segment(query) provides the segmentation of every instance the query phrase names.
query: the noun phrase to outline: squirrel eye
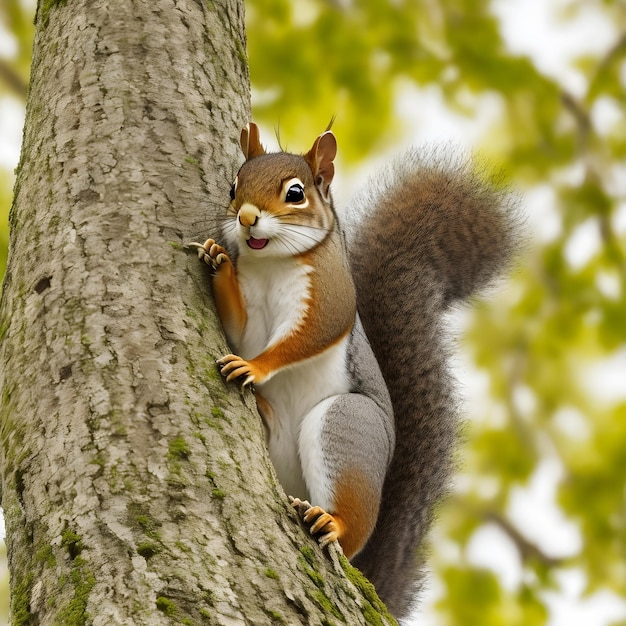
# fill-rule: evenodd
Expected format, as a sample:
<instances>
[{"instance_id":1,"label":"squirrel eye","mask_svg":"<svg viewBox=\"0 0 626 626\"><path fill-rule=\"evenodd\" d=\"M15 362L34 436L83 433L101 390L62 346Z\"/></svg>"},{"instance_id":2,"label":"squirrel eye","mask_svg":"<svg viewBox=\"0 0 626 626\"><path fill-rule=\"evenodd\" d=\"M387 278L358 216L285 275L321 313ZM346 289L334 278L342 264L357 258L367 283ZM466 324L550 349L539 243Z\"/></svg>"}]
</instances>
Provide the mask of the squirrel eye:
<instances>
[{"instance_id":1,"label":"squirrel eye","mask_svg":"<svg viewBox=\"0 0 626 626\"><path fill-rule=\"evenodd\" d=\"M285 201L295 203L302 202L305 198L304 190L301 184L292 184L288 189L286 194Z\"/></svg>"}]
</instances>

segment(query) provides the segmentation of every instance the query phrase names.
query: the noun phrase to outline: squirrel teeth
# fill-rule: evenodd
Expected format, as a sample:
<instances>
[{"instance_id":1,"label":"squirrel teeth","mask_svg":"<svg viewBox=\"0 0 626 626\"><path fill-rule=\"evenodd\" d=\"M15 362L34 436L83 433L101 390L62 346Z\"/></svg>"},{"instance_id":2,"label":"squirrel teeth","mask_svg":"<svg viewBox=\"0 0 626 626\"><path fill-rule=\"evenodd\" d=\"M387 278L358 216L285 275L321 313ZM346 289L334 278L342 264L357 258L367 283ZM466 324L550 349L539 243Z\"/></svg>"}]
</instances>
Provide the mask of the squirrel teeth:
<instances>
[{"instance_id":1,"label":"squirrel teeth","mask_svg":"<svg viewBox=\"0 0 626 626\"><path fill-rule=\"evenodd\" d=\"M247 241L247 244L250 248L258 250L263 248L268 244L269 240L267 239L257 239L251 236Z\"/></svg>"}]
</instances>

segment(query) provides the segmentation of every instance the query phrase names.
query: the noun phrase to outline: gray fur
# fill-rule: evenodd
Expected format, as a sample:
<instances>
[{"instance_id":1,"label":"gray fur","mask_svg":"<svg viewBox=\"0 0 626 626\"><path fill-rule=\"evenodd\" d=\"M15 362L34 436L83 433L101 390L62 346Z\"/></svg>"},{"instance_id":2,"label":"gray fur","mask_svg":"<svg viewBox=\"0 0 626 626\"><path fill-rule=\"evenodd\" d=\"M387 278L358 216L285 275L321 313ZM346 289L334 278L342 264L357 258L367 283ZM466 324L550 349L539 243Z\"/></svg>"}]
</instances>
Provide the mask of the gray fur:
<instances>
[{"instance_id":1,"label":"gray fur","mask_svg":"<svg viewBox=\"0 0 626 626\"><path fill-rule=\"evenodd\" d=\"M423 543L433 516L433 508L447 490L459 417L458 402L449 368L442 317L452 304L466 299L490 283L507 264L515 245L516 211L510 196L487 183L466 164L441 156L413 151L403 156L357 198L348 230L350 263L357 290L358 311L392 399L395 420L396 448L387 474L377 526L367 545L353 561L371 580L390 610L398 619L407 616L421 583Z\"/></svg>"},{"instance_id":2,"label":"gray fur","mask_svg":"<svg viewBox=\"0 0 626 626\"><path fill-rule=\"evenodd\" d=\"M328 460L331 476L339 476L342 470L352 466L359 467L371 476L373 483L381 490L386 471L391 461L395 443L395 430L391 400L379 367L373 354L358 315L351 334L348 350L348 366L350 370L350 377L354 384L351 393L338 396L325 415L323 430L324 457ZM351 454L346 456L346 450L350 450Z\"/></svg>"},{"instance_id":3,"label":"gray fur","mask_svg":"<svg viewBox=\"0 0 626 626\"><path fill-rule=\"evenodd\" d=\"M322 429L322 448L327 470L331 476L339 477L357 467L368 483L380 497L388 466L391 460L394 446L394 433L387 420L391 413L386 413L370 398L362 394L352 393L338 396L325 413ZM370 502L371 508L378 509L379 502ZM350 450L350 455L346 454L346 450Z\"/></svg>"},{"instance_id":4,"label":"gray fur","mask_svg":"<svg viewBox=\"0 0 626 626\"><path fill-rule=\"evenodd\" d=\"M358 470L373 493L369 494L376 500L367 503L376 519L385 476L392 458L395 442L395 430L391 400L379 367L374 356L358 315L348 343L347 365L352 386L350 392L336 396L324 414L321 429L321 443L325 469L329 476L338 478L348 472ZM313 503L315 503L315 485L305 476Z\"/></svg>"}]
</instances>

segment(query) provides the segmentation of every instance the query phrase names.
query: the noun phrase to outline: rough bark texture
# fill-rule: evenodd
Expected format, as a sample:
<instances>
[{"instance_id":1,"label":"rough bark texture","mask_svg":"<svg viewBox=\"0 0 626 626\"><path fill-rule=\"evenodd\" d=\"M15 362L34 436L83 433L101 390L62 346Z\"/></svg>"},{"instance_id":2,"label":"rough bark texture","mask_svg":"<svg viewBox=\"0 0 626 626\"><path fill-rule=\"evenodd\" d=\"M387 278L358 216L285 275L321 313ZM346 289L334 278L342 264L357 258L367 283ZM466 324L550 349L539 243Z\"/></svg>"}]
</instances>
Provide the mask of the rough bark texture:
<instances>
[{"instance_id":1,"label":"rough bark texture","mask_svg":"<svg viewBox=\"0 0 626 626\"><path fill-rule=\"evenodd\" d=\"M262 427L249 398L222 383L213 361L226 350L214 311L205 269L181 247L189 239L211 234L239 161L237 139L240 127L250 117L242 3L238 1L150 0L41 0L37 14L37 31L23 150L11 219L11 251L0 311L1 467L12 590L11 604L13 624L285 624L360 623L377 617L358 578L345 579L345 562L332 550L330 560L308 541L276 484L264 447Z\"/></svg>"}]
</instances>

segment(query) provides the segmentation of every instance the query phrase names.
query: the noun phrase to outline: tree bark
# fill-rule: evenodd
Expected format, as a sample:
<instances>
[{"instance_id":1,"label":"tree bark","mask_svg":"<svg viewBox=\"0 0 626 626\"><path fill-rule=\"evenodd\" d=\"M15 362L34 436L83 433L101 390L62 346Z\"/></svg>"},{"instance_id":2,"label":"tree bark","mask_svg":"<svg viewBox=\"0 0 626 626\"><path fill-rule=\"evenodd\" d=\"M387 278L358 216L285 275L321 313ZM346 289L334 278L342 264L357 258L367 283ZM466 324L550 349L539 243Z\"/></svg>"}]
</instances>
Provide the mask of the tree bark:
<instances>
[{"instance_id":1,"label":"tree bark","mask_svg":"<svg viewBox=\"0 0 626 626\"><path fill-rule=\"evenodd\" d=\"M182 247L188 240L213 234L239 162L237 139L241 127L249 118L249 89L242 2L235 0L40 0L23 148L11 216L10 256L0 307L0 414L2 501L6 519L13 624L318 624L344 621L352 625L376 619L375 598L334 549L325 556L305 534L276 482L264 445L264 433L250 397L223 383L213 362L227 351L210 294L208 271Z\"/></svg>"}]
</instances>

